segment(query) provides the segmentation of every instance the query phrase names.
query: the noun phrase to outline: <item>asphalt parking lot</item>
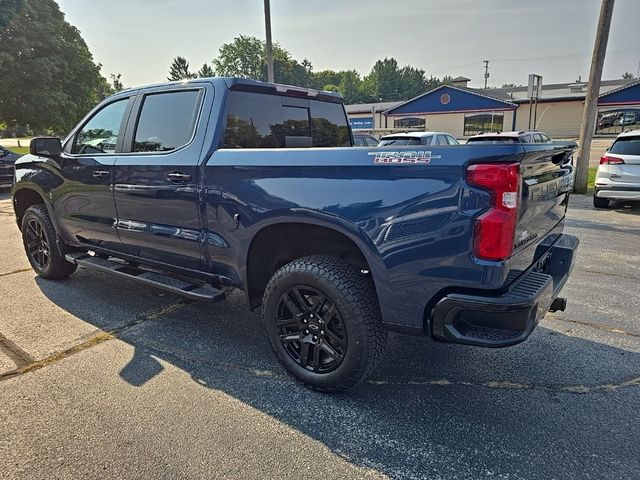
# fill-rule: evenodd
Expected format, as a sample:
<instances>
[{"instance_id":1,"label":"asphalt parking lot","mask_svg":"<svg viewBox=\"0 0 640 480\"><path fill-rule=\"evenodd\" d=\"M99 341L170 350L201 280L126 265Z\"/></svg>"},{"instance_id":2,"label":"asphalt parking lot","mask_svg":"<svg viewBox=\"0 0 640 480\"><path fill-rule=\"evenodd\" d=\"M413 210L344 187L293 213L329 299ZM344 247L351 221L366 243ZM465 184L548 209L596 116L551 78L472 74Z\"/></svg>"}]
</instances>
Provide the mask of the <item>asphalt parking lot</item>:
<instances>
[{"instance_id":1,"label":"asphalt parking lot","mask_svg":"<svg viewBox=\"0 0 640 480\"><path fill-rule=\"evenodd\" d=\"M391 335L383 366L368 383L339 396L316 393L293 382L278 366L263 335L257 315L246 310L241 294L232 294L225 303L210 305L185 302L178 297L84 269L62 282L39 280L27 266L6 190L0 197L0 478L291 478L568 479L636 479L640 467L640 205L617 205L612 211L593 210L590 196L572 196L566 230L581 238L578 263L563 293L569 300L567 312L548 315L526 343L506 349L492 350L436 343L428 339Z\"/></svg>"}]
</instances>

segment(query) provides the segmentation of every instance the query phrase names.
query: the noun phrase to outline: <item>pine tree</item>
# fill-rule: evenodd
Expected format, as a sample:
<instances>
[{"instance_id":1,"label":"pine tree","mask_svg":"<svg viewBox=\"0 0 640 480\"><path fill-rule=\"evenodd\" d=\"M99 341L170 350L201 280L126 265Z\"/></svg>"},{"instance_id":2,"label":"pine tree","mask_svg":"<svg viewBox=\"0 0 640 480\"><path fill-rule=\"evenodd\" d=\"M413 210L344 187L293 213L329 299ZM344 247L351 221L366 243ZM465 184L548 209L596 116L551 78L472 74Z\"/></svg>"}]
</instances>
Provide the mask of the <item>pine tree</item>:
<instances>
[{"instance_id":1,"label":"pine tree","mask_svg":"<svg viewBox=\"0 0 640 480\"><path fill-rule=\"evenodd\" d=\"M198 72L197 74L199 78L208 77L213 77L215 74L212 68L206 63L205 63Z\"/></svg>"},{"instance_id":2,"label":"pine tree","mask_svg":"<svg viewBox=\"0 0 640 480\"><path fill-rule=\"evenodd\" d=\"M170 81L178 81L180 80L196 78L196 75L189 71L189 63L184 57L178 56L174 58L170 67L169 77L167 79Z\"/></svg>"}]
</instances>

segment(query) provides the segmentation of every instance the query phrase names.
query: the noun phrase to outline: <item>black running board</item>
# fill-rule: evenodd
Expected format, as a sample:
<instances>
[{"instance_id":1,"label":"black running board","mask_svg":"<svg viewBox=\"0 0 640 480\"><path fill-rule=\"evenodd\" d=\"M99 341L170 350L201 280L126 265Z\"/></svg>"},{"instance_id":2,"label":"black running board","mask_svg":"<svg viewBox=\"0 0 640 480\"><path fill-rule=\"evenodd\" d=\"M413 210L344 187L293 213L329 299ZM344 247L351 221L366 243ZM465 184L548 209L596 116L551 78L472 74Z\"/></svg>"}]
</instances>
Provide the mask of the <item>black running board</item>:
<instances>
[{"instance_id":1,"label":"black running board","mask_svg":"<svg viewBox=\"0 0 640 480\"><path fill-rule=\"evenodd\" d=\"M191 299L212 302L218 302L224 300L225 296L224 292L208 284L193 282L148 270L145 270L127 263L95 256L82 252L75 252L65 255L66 260L79 266L117 275L141 283L168 291Z\"/></svg>"}]
</instances>

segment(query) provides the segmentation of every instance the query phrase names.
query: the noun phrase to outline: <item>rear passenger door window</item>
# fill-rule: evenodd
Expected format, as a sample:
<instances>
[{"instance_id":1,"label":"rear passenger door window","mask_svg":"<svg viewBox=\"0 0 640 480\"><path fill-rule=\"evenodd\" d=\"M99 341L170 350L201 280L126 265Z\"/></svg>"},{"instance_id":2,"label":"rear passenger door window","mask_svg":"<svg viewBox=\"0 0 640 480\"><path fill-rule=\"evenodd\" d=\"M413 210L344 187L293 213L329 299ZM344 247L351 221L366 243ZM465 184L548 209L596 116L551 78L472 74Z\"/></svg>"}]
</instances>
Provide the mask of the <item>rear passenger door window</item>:
<instances>
[{"instance_id":1,"label":"rear passenger door window","mask_svg":"<svg viewBox=\"0 0 640 480\"><path fill-rule=\"evenodd\" d=\"M427 137L423 137L421 142L423 146L424 145L429 145L433 144L434 137L432 136L425 136Z\"/></svg>"},{"instance_id":2,"label":"rear passenger door window","mask_svg":"<svg viewBox=\"0 0 640 480\"><path fill-rule=\"evenodd\" d=\"M197 90L185 90L150 94L145 96L143 100L135 131L133 146L133 152L167 152L175 150L188 144L193 136L199 111L201 91Z\"/></svg>"}]
</instances>

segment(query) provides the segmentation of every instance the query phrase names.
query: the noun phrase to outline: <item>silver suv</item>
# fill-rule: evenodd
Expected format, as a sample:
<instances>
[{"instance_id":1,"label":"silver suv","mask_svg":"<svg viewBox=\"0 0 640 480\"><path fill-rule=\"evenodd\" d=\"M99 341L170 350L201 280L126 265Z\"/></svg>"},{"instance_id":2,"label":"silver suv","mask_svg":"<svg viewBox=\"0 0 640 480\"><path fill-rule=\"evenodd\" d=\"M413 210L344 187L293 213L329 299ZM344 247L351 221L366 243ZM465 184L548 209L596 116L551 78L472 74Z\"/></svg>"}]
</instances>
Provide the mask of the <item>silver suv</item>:
<instances>
[{"instance_id":1,"label":"silver suv","mask_svg":"<svg viewBox=\"0 0 640 480\"><path fill-rule=\"evenodd\" d=\"M640 130L634 130L620 134L611 146L600 159L595 181L594 206L598 208L608 208L611 200L640 200Z\"/></svg>"}]
</instances>

